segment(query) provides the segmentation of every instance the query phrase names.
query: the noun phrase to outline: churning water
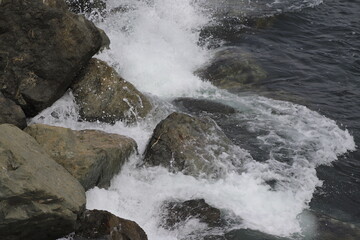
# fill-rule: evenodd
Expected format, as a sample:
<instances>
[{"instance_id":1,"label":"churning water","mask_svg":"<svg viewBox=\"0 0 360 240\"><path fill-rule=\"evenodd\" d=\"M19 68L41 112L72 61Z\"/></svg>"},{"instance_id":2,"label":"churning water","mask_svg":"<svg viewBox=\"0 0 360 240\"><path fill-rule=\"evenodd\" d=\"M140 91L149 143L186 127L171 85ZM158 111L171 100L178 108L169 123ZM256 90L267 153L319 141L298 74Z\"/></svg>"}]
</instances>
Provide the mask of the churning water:
<instances>
[{"instance_id":1,"label":"churning water","mask_svg":"<svg viewBox=\"0 0 360 240\"><path fill-rule=\"evenodd\" d=\"M149 96L154 107L149 117L130 127L118 121L115 125L78 121L78 110L71 92L30 121L34 123L43 123L77 129L96 129L129 136L137 140L140 155L133 156L114 179L109 190L95 188L87 192L87 208L107 210L121 217L136 221L145 231L151 240L189 239L197 235L222 233L225 229L209 229L203 224L193 219L171 231L160 228L162 206L165 201L204 198L207 203L222 210L231 223L230 228L249 228L275 235L288 237L301 236L303 231L299 217L303 210L309 208L310 203L323 184L317 175L317 169L322 165L329 165L343 155L356 149L354 138L342 124L341 119L331 120L331 109L341 105L332 104L333 95L321 94L328 86L314 64L312 56L301 57L294 53L293 45L299 49L303 47L296 36L281 24L291 24L299 28L298 33L305 32L308 22L316 22L316 9L325 5L319 0L234 1L230 0L217 1L175 0L109 0L107 4L108 14L96 24L108 34L111 41L110 49L97 56L110 64L128 81ZM142 160L142 154L156 124L172 112L179 110L170 103L179 96L213 100L231 106L238 112L225 121L231 123L229 136L239 145L235 153L242 166L242 173L230 171L221 179L198 179L178 173L171 173L160 167L146 168L137 166ZM219 89L197 77L194 72L210 61L216 51L227 46L243 47L246 52L251 52L268 72L268 78L258 84L271 90L287 91L289 95L297 94L310 102L306 106L262 96L251 91L243 92L239 90L230 92ZM262 29L243 27L242 16L275 18L280 13L280 20ZM200 44L201 30L209 27L226 28L229 18L233 25L221 36L215 32L204 44ZM307 87L300 84L313 84L312 93L319 95L306 99ZM329 108L321 108L325 95ZM209 46L216 37L217 47ZM323 111L330 117L326 117L313 109ZM301 15L306 9L310 9L306 16ZM298 54L310 54L299 50ZM321 54L332 54L324 50ZM335 116L342 115L336 110ZM356 56L359 64L359 51ZM234 28L237 23L242 27ZM310 81L315 75L316 81ZM315 87L322 83L323 87Z\"/></svg>"}]
</instances>

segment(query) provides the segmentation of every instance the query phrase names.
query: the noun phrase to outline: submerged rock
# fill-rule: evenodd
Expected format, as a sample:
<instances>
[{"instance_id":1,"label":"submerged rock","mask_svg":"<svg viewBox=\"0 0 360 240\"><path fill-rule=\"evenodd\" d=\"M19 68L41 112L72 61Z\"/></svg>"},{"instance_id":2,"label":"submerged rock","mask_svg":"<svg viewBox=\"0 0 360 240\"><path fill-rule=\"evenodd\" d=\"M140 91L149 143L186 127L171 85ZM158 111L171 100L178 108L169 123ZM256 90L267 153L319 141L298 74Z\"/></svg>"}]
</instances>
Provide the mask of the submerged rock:
<instances>
[{"instance_id":1,"label":"submerged rock","mask_svg":"<svg viewBox=\"0 0 360 240\"><path fill-rule=\"evenodd\" d=\"M308 210L303 212L302 216L306 231L305 236L312 239L321 240L339 240L337 239L346 240L355 240L360 239L360 225L341 221L326 215L322 214L318 212Z\"/></svg>"},{"instance_id":2,"label":"submerged rock","mask_svg":"<svg viewBox=\"0 0 360 240\"><path fill-rule=\"evenodd\" d=\"M189 112L198 114L204 112L208 113L223 114L231 114L235 113L235 109L227 105L214 101L205 99L183 98L178 98L173 101L177 106L178 106Z\"/></svg>"},{"instance_id":3,"label":"submerged rock","mask_svg":"<svg viewBox=\"0 0 360 240\"><path fill-rule=\"evenodd\" d=\"M193 199L195 200L190 200L183 202L171 202L167 203L162 207L165 211L162 217L163 221L162 226L166 229L173 229L177 225L183 223L192 218L197 218L200 222L205 223L210 227L220 227L224 225L224 222L222 218L220 210L211 206L206 203L204 199Z\"/></svg>"},{"instance_id":4,"label":"submerged rock","mask_svg":"<svg viewBox=\"0 0 360 240\"><path fill-rule=\"evenodd\" d=\"M16 127L8 124L4 124L0 126L0 239L5 240L23 239L32 240L40 240L55 239L73 231L77 219L77 215L83 211L85 204L85 194L84 189L78 181L65 169L54 161L40 146L33 138Z\"/></svg>"},{"instance_id":5,"label":"submerged rock","mask_svg":"<svg viewBox=\"0 0 360 240\"><path fill-rule=\"evenodd\" d=\"M234 145L214 122L209 118L197 118L184 114L175 112L171 114L165 119L160 122L155 129L152 137L146 149L144 161L148 166L163 166L174 172L182 171L182 173L196 177L218 177L227 170L232 169L234 165L241 164L241 157L247 157L238 155L236 157L233 155Z\"/></svg>"},{"instance_id":6,"label":"submerged rock","mask_svg":"<svg viewBox=\"0 0 360 240\"><path fill-rule=\"evenodd\" d=\"M137 119L145 117L151 109L151 105L148 99L131 84L120 77L115 70L102 61L94 58L89 63L82 73L77 83L72 86L73 92L77 102L80 107L80 113L81 117L88 121L101 121L111 123L121 120L130 123L134 123Z\"/></svg>"},{"instance_id":7,"label":"submerged rock","mask_svg":"<svg viewBox=\"0 0 360 240\"><path fill-rule=\"evenodd\" d=\"M0 90L5 96L21 106L28 118L34 116L40 111L49 106L63 95L79 72L98 51L102 45L102 39L101 32L89 21L82 16L78 16L68 11L65 6L63 0L1 0L0 5Z\"/></svg>"},{"instance_id":8,"label":"submerged rock","mask_svg":"<svg viewBox=\"0 0 360 240\"><path fill-rule=\"evenodd\" d=\"M216 86L221 88L228 89L241 88L245 86L249 86L258 82L266 78L267 75L265 71L251 59L248 55L243 53L239 48L231 47L233 48L227 48L218 52L215 56L213 60L206 66L198 70L197 70L196 74L200 76L203 79L209 81Z\"/></svg>"},{"instance_id":9,"label":"submerged rock","mask_svg":"<svg viewBox=\"0 0 360 240\"><path fill-rule=\"evenodd\" d=\"M125 162L129 157L137 148L136 142L132 139L127 137L115 134L109 134L101 131L93 130L74 131L70 129L39 124L29 126L24 130L35 139L46 151L49 155L71 173L83 186L87 190L95 186L102 187L108 187L113 176L118 173Z\"/></svg>"},{"instance_id":10,"label":"submerged rock","mask_svg":"<svg viewBox=\"0 0 360 240\"><path fill-rule=\"evenodd\" d=\"M97 240L101 239L108 240L147 240L147 235L140 226L136 223L132 221L120 218L106 211L94 210L87 210L80 218L78 222L79 228L75 233L74 240Z\"/></svg>"},{"instance_id":11,"label":"submerged rock","mask_svg":"<svg viewBox=\"0 0 360 240\"><path fill-rule=\"evenodd\" d=\"M12 124L22 129L26 127L27 123L26 122L26 117L20 106L16 105L14 102L9 99L5 98L1 92L0 93L0 124L7 123Z\"/></svg>"}]
</instances>

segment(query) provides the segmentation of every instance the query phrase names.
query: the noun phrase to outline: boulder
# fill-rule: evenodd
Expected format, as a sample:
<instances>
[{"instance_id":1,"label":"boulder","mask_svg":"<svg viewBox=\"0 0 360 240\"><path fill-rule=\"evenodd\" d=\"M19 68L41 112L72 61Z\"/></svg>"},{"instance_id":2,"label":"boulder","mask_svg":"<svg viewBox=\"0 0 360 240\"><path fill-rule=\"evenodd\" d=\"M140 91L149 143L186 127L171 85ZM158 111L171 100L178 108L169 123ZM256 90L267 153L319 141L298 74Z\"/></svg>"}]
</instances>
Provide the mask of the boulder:
<instances>
[{"instance_id":1,"label":"boulder","mask_svg":"<svg viewBox=\"0 0 360 240\"><path fill-rule=\"evenodd\" d=\"M8 124L2 124L0 127L0 239L5 240L25 239L30 240L40 240L55 239L75 230L76 217L83 211L85 204L85 193L84 189L78 181L60 165L55 162L40 146L33 138L16 127Z\"/></svg>"},{"instance_id":2,"label":"boulder","mask_svg":"<svg viewBox=\"0 0 360 240\"><path fill-rule=\"evenodd\" d=\"M196 177L201 177L214 178L218 177L228 170L235 170L235 166L240 167L242 157L246 158L247 155L241 156L235 152L237 148L225 135L212 119L206 117L202 118L198 118L185 114L176 112L171 114L157 125L154 131L153 135L148 144L145 153L144 163L149 166L162 166L167 168L172 172L176 172L181 171L182 173Z\"/></svg>"},{"instance_id":3,"label":"boulder","mask_svg":"<svg viewBox=\"0 0 360 240\"><path fill-rule=\"evenodd\" d=\"M196 72L197 75L204 80L210 81L214 85L220 88L229 89L249 87L254 84L266 78L267 76L266 72L247 54L245 54L241 49L234 47L230 47L222 50L216 53L213 59L209 64L198 70Z\"/></svg>"},{"instance_id":4,"label":"boulder","mask_svg":"<svg viewBox=\"0 0 360 240\"><path fill-rule=\"evenodd\" d=\"M87 121L101 121L111 123L121 120L127 123L134 123L137 119L145 117L151 109L151 105L148 99L142 94L130 83L121 78L114 69L109 66L103 61L93 58L82 72L77 82L72 87L75 98L80 108L80 116Z\"/></svg>"},{"instance_id":5,"label":"boulder","mask_svg":"<svg viewBox=\"0 0 360 240\"><path fill-rule=\"evenodd\" d=\"M102 33L89 21L82 16L78 16L68 11L65 6L63 0L1 0L0 5L0 90L5 96L21 106L28 118L34 116L40 111L49 106L65 93L79 72L98 51L102 45Z\"/></svg>"},{"instance_id":6,"label":"boulder","mask_svg":"<svg viewBox=\"0 0 360 240\"><path fill-rule=\"evenodd\" d=\"M222 218L220 210L211 206L206 203L204 199L193 199L195 200L190 200L183 202L169 202L164 205L163 208L165 211L162 216L163 221L162 226L166 229L173 229L177 225L182 223L192 218L197 218L200 222L205 223L210 227L219 227L224 226L224 222Z\"/></svg>"},{"instance_id":7,"label":"boulder","mask_svg":"<svg viewBox=\"0 0 360 240\"><path fill-rule=\"evenodd\" d=\"M235 109L225 104L210 100L206 99L183 98L178 98L173 101L174 104L178 106L184 110L189 112L192 113L197 114L205 112L205 113L222 114L226 115L236 113Z\"/></svg>"},{"instance_id":8,"label":"boulder","mask_svg":"<svg viewBox=\"0 0 360 240\"><path fill-rule=\"evenodd\" d=\"M97 240L101 239L108 240L147 240L147 236L143 229L136 223L132 221L120 218L106 211L94 210L87 210L80 218L78 222L79 228L75 233L74 240Z\"/></svg>"},{"instance_id":9,"label":"boulder","mask_svg":"<svg viewBox=\"0 0 360 240\"><path fill-rule=\"evenodd\" d=\"M113 176L118 173L125 162L129 157L137 148L136 142L132 139L127 137L115 134L111 134L95 130L90 130L74 131L67 128L57 127L40 124L34 124L24 130L35 139L54 160L70 172L83 186L87 190L95 186L102 187L108 187Z\"/></svg>"},{"instance_id":10,"label":"boulder","mask_svg":"<svg viewBox=\"0 0 360 240\"><path fill-rule=\"evenodd\" d=\"M22 129L26 127L27 124L25 115L20 106L17 105L12 101L3 96L1 92L0 93L0 110L1 108L0 115L0 124L2 124L7 123L12 124Z\"/></svg>"}]
</instances>

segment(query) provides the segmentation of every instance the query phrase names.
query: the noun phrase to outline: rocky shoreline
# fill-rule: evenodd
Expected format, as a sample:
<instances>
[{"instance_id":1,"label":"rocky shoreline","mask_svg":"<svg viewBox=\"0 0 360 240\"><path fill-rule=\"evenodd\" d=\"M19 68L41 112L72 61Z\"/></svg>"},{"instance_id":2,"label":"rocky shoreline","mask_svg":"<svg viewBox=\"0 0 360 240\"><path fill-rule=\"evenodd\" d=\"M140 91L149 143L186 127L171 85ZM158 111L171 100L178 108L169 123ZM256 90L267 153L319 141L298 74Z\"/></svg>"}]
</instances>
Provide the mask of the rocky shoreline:
<instances>
[{"instance_id":1,"label":"rocky shoreline","mask_svg":"<svg viewBox=\"0 0 360 240\"><path fill-rule=\"evenodd\" d=\"M133 154L137 154L137 143L129 137L92 130L75 131L70 129L39 124L27 126L26 121L51 105L71 89L79 106L81 121L98 121L112 124L119 120L130 125L147 116L152 108L151 101L117 73L111 66L93 56L103 49L109 47L109 40L105 33L84 17L75 13L90 11L95 8L101 13L106 3L102 1L89 1L37 0L0 0L0 212L0 238L6 240L26 239L31 240L54 239L66 236L73 239L146 240L147 235L136 222L118 217L106 211L86 210L85 191L94 187L105 188L109 187L111 179L120 172L123 165ZM211 118L200 115L201 111L219 114L235 114L235 109L215 102L185 98L181 98L174 101L185 113L172 113L157 125L145 151L143 158L144 166L163 166L171 172L180 172L195 177L218 178L236 162L231 150L237 147L224 133ZM182 202L176 201L165 203L162 227L169 230L195 217L212 228L225 228L229 224L222 211L207 204L204 199L190 199ZM223 76L224 70L221 57L210 70L202 70L197 73L226 89L228 85L241 84L234 81L241 72L246 72L244 81L265 77L259 68L251 68L247 62L230 80ZM309 213L318 219L319 239L335 239L345 232L350 240L360 235L360 229L322 215ZM244 239L280 239L250 230L240 230ZM203 236L196 239L233 239L233 231L221 236ZM232 57L229 69L237 68L238 61ZM218 157L226 151L226 158ZM207 151L210 145L212 152Z\"/></svg>"}]
</instances>

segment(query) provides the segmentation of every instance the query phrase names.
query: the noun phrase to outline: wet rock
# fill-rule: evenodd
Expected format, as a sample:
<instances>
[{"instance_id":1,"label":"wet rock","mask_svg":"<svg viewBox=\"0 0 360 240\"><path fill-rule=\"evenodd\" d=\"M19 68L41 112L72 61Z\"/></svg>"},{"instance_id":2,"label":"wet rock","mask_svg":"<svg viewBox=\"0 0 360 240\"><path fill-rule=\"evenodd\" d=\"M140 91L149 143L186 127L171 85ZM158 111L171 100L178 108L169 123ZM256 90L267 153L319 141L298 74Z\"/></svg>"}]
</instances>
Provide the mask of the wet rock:
<instances>
[{"instance_id":1,"label":"wet rock","mask_svg":"<svg viewBox=\"0 0 360 240\"><path fill-rule=\"evenodd\" d=\"M0 91L0 124L7 123L12 124L22 129L25 128L27 124L25 115L20 106L16 105L13 101L4 97Z\"/></svg>"},{"instance_id":2,"label":"wet rock","mask_svg":"<svg viewBox=\"0 0 360 240\"><path fill-rule=\"evenodd\" d=\"M101 131L93 130L74 131L70 129L39 124L29 126L25 130L26 132L36 139L36 140L52 158L70 172L83 186L87 190L95 186L102 187L108 187L113 176L118 173L125 162L131 154L135 152L137 145L133 139L123 136L115 134L109 134Z\"/></svg>"},{"instance_id":3,"label":"wet rock","mask_svg":"<svg viewBox=\"0 0 360 240\"><path fill-rule=\"evenodd\" d=\"M85 193L83 188L79 182L60 165L53 160L49 156L32 137L25 133L15 126L3 123L0 127L0 239L5 240L23 239L32 240L40 240L55 239L73 231L75 226L77 215L83 211L85 204Z\"/></svg>"},{"instance_id":4,"label":"wet rock","mask_svg":"<svg viewBox=\"0 0 360 240\"><path fill-rule=\"evenodd\" d=\"M313 211L304 211L302 214L303 221L305 225L305 232L306 230L305 236L311 239L322 240L336 240L340 239L345 240L353 240L360 239L360 225L341 221L326 215Z\"/></svg>"},{"instance_id":5,"label":"wet rock","mask_svg":"<svg viewBox=\"0 0 360 240\"><path fill-rule=\"evenodd\" d=\"M191 175L195 177L217 177L224 173L224 171L231 169L236 164L240 164L241 155L233 156L234 145L232 143L215 123L211 118L197 118L184 114L175 112L171 114L165 119L160 122L155 129L152 137L146 149L144 161L146 165L153 166L162 166L168 168L171 172L176 172L180 171L187 175Z\"/></svg>"},{"instance_id":6,"label":"wet rock","mask_svg":"<svg viewBox=\"0 0 360 240\"><path fill-rule=\"evenodd\" d=\"M224 222L221 216L220 210L211 206L206 203L204 199L193 199L195 200L190 200L183 202L172 202L166 203L162 208L166 210L163 215L163 221L162 226L166 229L174 229L177 225L186 221L192 218L197 218L200 222L205 223L210 227L220 227L224 225Z\"/></svg>"},{"instance_id":7,"label":"wet rock","mask_svg":"<svg viewBox=\"0 0 360 240\"><path fill-rule=\"evenodd\" d=\"M204 112L211 113L226 114L230 114L235 113L235 109L227 105L217 102L210 100L204 99L184 98L178 98L173 101L176 105L192 113L196 113L196 114Z\"/></svg>"},{"instance_id":8,"label":"wet rock","mask_svg":"<svg viewBox=\"0 0 360 240\"><path fill-rule=\"evenodd\" d=\"M87 210L81 217L78 222L79 228L75 234L74 240L85 240L83 239L92 240L97 240L101 239L108 240L147 240L147 235L140 226L136 223L132 221L120 218L106 211L94 210Z\"/></svg>"},{"instance_id":9,"label":"wet rock","mask_svg":"<svg viewBox=\"0 0 360 240\"><path fill-rule=\"evenodd\" d=\"M251 57L244 53L239 49L234 47L230 47L220 51L216 54L213 60L206 66L198 70L196 73L198 75L203 79L209 81L216 86L225 89L231 89L242 88L245 86L250 86L266 78L266 72L258 65L251 58Z\"/></svg>"},{"instance_id":10,"label":"wet rock","mask_svg":"<svg viewBox=\"0 0 360 240\"><path fill-rule=\"evenodd\" d=\"M40 111L49 106L63 95L79 72L102 46L102 39L101 34L94 24L87 20L82 16L78 16L65 9L62 0L1 0L0 5L0 89L4 96L12 100L17 104L21 106L28 118L34 116Z\"/></svg>"},{"instance_id":11,"label":"wet rock","mask_svg":"<svg viewBox=\"0 0 360 240\"><path fill-rule=\"evenodd\" d=\"M145 117L151 109L151 105L148 99L142 94L130 83L120 77L115 70L102 61L94 58L89 63L82 73L77 83L72 86L73 92L77 102L80 107L80 114L82 118L88 121L101 121L111 123L121 120L128 123L134 123L137 119Z\"/></svg>"}]
</instances>

